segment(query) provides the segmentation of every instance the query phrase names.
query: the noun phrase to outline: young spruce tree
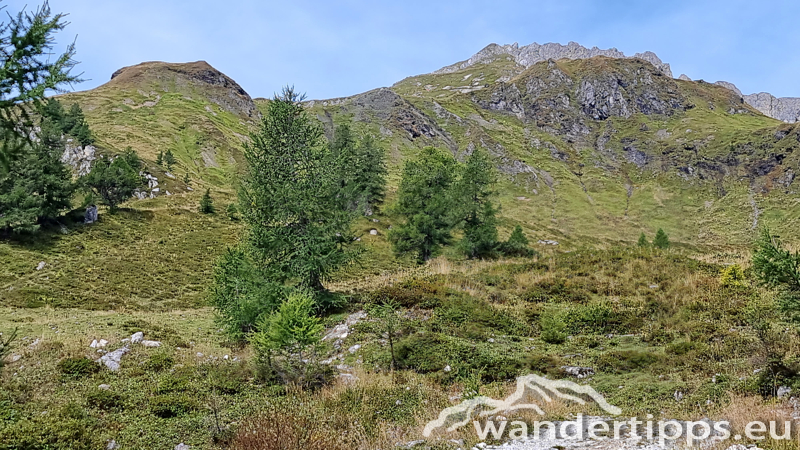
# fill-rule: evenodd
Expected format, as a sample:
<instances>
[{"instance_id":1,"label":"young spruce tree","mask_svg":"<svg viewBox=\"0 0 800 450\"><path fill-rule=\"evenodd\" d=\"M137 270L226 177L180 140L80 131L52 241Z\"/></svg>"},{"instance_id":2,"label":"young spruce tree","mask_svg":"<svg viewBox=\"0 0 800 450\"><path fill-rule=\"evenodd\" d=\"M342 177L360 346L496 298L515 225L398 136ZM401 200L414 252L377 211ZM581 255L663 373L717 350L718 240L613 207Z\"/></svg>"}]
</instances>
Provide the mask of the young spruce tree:
<instances>
[{"instance_id":1,"label":"young spruce tree","mask_svg":"<svg viewBox=\"0 0 800 450\"><path fill-rule=\"evenodd\" d=\"M414 252L420 262L427 261L437 253L441 247L452 240L451 232L457 219L457 211L454 211L451 190L457 170L457 163L450 153L431 147L425 147L417 158L405 162L398 192L398 199L395 207L397 212L405 217L405 222L396 226L390 231L389 237L397 254Z\"/></svg>"},{"instance_id":2,"label":"young spruce tree","mask_svg":"<svg viewBox=\"0 0 800 450\"><path fill-rule=\"evenodd\" d=\"M461 172L461 177L455 184L455 201L453 206L462 209L463 226L464 236L460 244L462 250L468 258L479 258L495 256L498 245L497 222L496 214L497 210L491 200L495 193L493 189L497 177L495 169L487 152L481 149L476 149L468 158Z\"/></svg>"},{"instance_id":3,"label":"young spruce tree","mask_svg":"<svg viewBox=\"0 0 800 450\"><path fill-rule=\"evenodd\" d=\"M259 130L252 134L250 143L245 146L244 154L247 165L247 172L240 183L239 200L241 216L248 226L249 245L259 264L264 265L279 282L287 282L318 292L324 291L322 281L326 275L354 258L357 254L350 245L355 240L349 227L355 215L341 201L343 167L331 155L318 123L306 113L302 104L303 97L288 86L268 104Z\"/></svg>"}]
</instances>

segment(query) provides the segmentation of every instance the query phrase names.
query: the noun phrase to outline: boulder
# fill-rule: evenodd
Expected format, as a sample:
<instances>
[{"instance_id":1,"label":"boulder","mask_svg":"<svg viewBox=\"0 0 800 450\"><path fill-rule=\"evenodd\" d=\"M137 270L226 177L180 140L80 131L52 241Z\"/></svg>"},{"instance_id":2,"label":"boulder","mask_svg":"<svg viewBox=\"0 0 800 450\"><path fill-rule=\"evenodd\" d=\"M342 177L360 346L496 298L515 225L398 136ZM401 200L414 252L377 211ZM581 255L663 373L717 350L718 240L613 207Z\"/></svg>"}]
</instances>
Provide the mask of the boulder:
<instances>
[{"instance_id":1,"label":"boulder","mask_svg":"<svg viewBox=\"0 0 800 450\"><path fill-rule=\"evenodd\" d=\"M585 378L591 376L595 374L594 369L589 367L569 366L561 366L562 370L567 374L575 377L580 379Z\"/></svg>"},{"instance_id":2,"label":"boulder","mask_svg":"<svg viewBox=\"0 0 800 450\"><path fill-rule=\"evenodd\" d=\"M152 348L156 348L161 346L161 342L157 341L146 340L142 340L141 343L142 346Z\"/></svg>"},{"instance_id":3,"label":"boulder","mask_svg":"<svg viewBox=\"0 0 800 450\"><path fill-rule=\"evenodd\" d=\"M84 224L90 224L94 223L98 221L98 211L96 205L91 205L86 208L84 219Z\"/></svg>"},{"instance_id":4,"label":"boulder","mask_svg":"<svg viewBox=\"0 0 800 450\"><path fill-rule=\"evenodd\" d=\"M136 332L131 336L130 341L132 343L140 343L142 342L144 337L143 332Z\"/></svg>"},{"instance_id":5,"label":"boulder","mask_svg":"<svg viewBox=\"0 0 800 450\"><path fill-rule=\"evenodd\" d=\"M112 352L107 353L99 359L99 362L105 365L109 370L114 371L118 371L120 367L120 362L123 356L131 350L127 346L118 349Z\"/></svg>"}]
</instances>

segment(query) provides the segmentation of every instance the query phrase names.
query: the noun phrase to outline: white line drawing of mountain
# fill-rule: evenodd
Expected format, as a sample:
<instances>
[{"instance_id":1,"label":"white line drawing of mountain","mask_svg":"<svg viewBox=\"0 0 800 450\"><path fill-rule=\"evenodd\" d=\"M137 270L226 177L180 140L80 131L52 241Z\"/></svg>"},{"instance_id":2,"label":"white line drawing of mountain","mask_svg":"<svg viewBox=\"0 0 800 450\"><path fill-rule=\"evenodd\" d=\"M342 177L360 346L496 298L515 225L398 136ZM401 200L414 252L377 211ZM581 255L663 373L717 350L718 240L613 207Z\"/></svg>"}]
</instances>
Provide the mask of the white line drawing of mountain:
<instances>
[{"instance_id":1,"label":"white line drawing of mountain","mask_svg":"<svg viewBox=\"0 0 800 450\"><path fill-rule=\"evenodd\" d=\"M464 417L464 419L453 423L445 430L453 431L467 424L472 420L475 409L481 406L487 407L486 411L482 411L474 418L485 417L517 410L530 409L541 415L545 414L544 410L538 405L534 403L516 403L524 398L527 390L535 392L546 402L553 402L552 398L556 397L575 402L582 405L586 404L585 400L578 396L563 392L562 390L570 391L575 394L583 394L588 396L607 413L616 416L622 413L621 409L608 403L603 396L590 386L578 384L568 380L551 380L541 376L533 374L518 377L516 381L517 388L515 392L503 400L499 400L484 396L479 396L466 400L455 406L446 408L439 414L438 418L427 423L423 431L423 435L428 438L435 429L444 427L448 419L454 416Z\"/></svg>"}]
</instances>

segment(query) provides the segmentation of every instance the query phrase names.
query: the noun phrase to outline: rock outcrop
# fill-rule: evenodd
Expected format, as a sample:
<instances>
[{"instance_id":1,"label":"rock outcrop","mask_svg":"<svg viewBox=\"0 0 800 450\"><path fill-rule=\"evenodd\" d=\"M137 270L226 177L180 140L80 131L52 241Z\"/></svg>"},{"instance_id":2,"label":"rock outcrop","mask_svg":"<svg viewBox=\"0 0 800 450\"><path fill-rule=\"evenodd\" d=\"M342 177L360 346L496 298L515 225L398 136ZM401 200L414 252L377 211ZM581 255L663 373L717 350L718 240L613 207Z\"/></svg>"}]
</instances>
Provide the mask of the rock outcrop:
<instances>
[{"instance_id":1,"label":"rock outcrop","mask_svg":"<svg viewBox=\"0 0 800 450\"><path fill-rule=\"evenodd\" d=\"M743 96L745 102L764 114L770 117L789 123L794 123L800 121L800 98L785 97L781 98L777 98L770 94L762 92L763 93L752 94Z\"/></svg>"},{"instance_id":2,"label":"rock outcrop","mask_svg":"<svg viewBox=\"0 0 800 450\"><path fill-rule=\"evenodd\" d=\"M665 63L654 53L649 51L641 53L637 53L631 57L627 56L615 48L607 49L600 49L596 47L586 48L575 42L571 42L566 45L555 43L540 44L536 43L520 47L517 43L506 45L490 44L467 60L445 67L434 72L436 74L451 73L479 63L489 62L499 56L508 55L512 56L517 63L526 68L543 61L565 59L585 59L597 56L604 56L613 58L638 58L650 62L660 71L671 78L672 74L669 64Z\"/></svg>"}]
</instances>

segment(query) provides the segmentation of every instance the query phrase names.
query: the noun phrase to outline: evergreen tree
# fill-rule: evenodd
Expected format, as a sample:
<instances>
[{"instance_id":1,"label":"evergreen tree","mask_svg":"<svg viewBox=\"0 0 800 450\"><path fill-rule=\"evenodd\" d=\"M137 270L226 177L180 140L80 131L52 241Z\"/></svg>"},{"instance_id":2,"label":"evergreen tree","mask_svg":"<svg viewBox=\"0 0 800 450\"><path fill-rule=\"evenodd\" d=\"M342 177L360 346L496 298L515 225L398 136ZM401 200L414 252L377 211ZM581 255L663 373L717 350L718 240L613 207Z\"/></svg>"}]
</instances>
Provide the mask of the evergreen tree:
<instances>
[{"instance_id":1,"label":"evergreen tree","mask_svg":"<svg viewBox=\"0 0 800 450\"><path fill-rule=\"evenodd\" d=\"M476 149L467 159L460 178L455 184L455 198L453 207L462 209L461 215L463 219L464 237L460 244L462 251L470 258L494 256L498 245L496 210L490 199L494 196L493 186L496 181L496 173L488 154L480 149Z\"/></svg>"},{"instance_id":2,"label":"evergreen tree","mask_svg":"<svg viewBox=\"0 0 800 450\"><path fill-rule=\"evenodd\" d=\"M663 230L664 229L659 228L657 232L653 241L653 246L660 249L665 249L669 248L670 244L669 239L667 235Z\"/></svg>"},{"instance_id":3,"label":"evergreen tree","mask_svg":"<svg viewBox=\"0 0 800 450\"><path fill-rule=\"evenodd\" d=\"M78 104L74 103L66 113L62 120L62 129L64 133L73 137L83 146L94 144L94 140L88 124L85 119L84 113Z\"/></svg>"},{"instance_id":4,"label":"evergreen tree","mask_svg":"<svg viewBox=\"0 0 800 450\"><path fill-rule=\"evenodd\" d=\"M641 233L637 243L637 246L642 247L649 247L650 244L647 239L644 233Z\"/></svg>"},{"instance_id":5,"label":"evergreen tree","mask_svg":"<svg viewBox=\"0 0 800 450\"><path fill-rule=\"evenodd\" d=\"M171 151L171 149L168 149L164 155L163 160L164 158L164 164L165 164L168 171L172 171L172 166L176 163L176 159L174 155Z\"/></svg>"},{"instance_id":6,"label":"evergreen tree","mask_svg":"<svg viewBox=\"0 0 800 450\"><path fill-rule=\"evenodd\" d=\"M160 150L158 154L156 159L155 164L159 166L162 166L164 162L164 154L163 150Z\"/></svg>"},{"instance_id":7,"label":"evergreen tree","mask_svg":"<svg viewBox=\"0 0 800 450\"><path fill-rule=\"evenodd\" d=\"M204 214L212 214L216 211L213 205L213 201L210 194L210 190L208 188L201 199L199 207L199 211Z\"/></svg>"},{"instance_id":8,"label":"evergreen tree","mask_svg":"<svg viewBox=\"0 0 800 450\"><path fill-rule=\"evenodd\" d=\"M405 222L390 230L389 237L396 253L415 252L419 261L426 261L436 254L441 246L451 241L451 234L455 221L452 201L451 188L455 178L457 164L452 155L432 147L426 147L416 159L409 160L405 163L398 192L396 211L405 218Z\"/></svg>"},{"instance_id":9,"label":"evergreen tree","mask_svg":"<svg viewBox=\"0 0 800 450\"><path fill-rule=\"evenodd\" d=\"M512 232L507 241L500 244L500 251L507 256L524 256L529 257L537 255L537 252L529 247L529 241L525 235L521 226L517 225Z\"/></svg>"},{"instance_id":10,"label":"evergreen tree","mask_svg":"<svg viewBox=\"0 0 800 450\"><path fill-rule=\"evenodd\" d=\"M186 186L189 186L191 182L191 180L187 171L184 176L183 181Z\"/></svg>"},{"instance_id":11,"label":"evergreen tree","mask_svg":"<svg viewBox=\"0 0 800 450\"><path fill-rule=\"evenodd\" d=\"M363 213L367 215L373 214L383 203L385 195L385 179L388 172L385 162L385 153L383 149L379 147L371 135L365 135L358 143L356 150L358 164L355 168L354 178L358 187L358 202Z\"/></svg>"},{"instance_id":12,"label":"evergreen tree","mask_svg":"<svg viewBox=\"0 0 800 450\"><path fill-rule=\"evenodd\" d=\"M772 235L768 228L763 228L757 243L752 259L752 272L756 279L763 285L778 290L777 304L782 313L791 321L800 322L800 252L792 252L784 247L779 237Z\"/></svg>"},{"instance_id":13,"label":"evergreen tree","mask_svg":"<svg viewBox=\"0 0 800 450\"><path fill-rule=\"evenodd\" d=\"M18 106L22 104L32 105L37 110L45 103L45 97L49 91L61 92L63 86L82 81L69 73L76 63L72 58L75 53L74 44L68 46L63 54L57 55L53 53L54 34L64 29L68 23L64 21L65 14L52 14L46 1L43 6L32 12L22 11L15 15L9 15L8 22L0 23L0 173L9 169L9 164L25 146L33 144L30 135L34 122L27 109Z\"/></svg>"},{"instance_id":14,"label":"evergreen tree","mask_svg":"<svg viewBox=\"0 0 800 450\"><path fill-rule=\"evenodd\" d=\"M245 146L244 154L247 165L247 172L242 179L239 195L240 212L249 229L248 238L250 246L259 263L269 268L270 273L281 282L293 282L317 292L325 291L321 281L327 274L353 259L357 255L349 246L355 240L349 227L355 215L342 203L343 169L332 155L316 120L309 116L301 103L303 97L287 87L268 104L259 130L251 135L251 142Z\"/></svg>"},{"instance_id":15,"label":"evergreen tree","mask_svg":"<svg viewBox=\"0 0 800 450\"><path fill-rule=\"evenodd\" d=\"M71 199L74 189L71 172L61 160L65 145L58 125L48 118L42 121L39 141L24 149L9 166L9 171L0 176L0 229L11 229L17 232L36 232L43 221L56 218L71 207Z\"/></svg>"},{"instance_id":16,"label":"evergreen tree","mask_svg":"<svg viewBox=\"0 0 800 450\"><path fill-rule=\"evenodd\" d=\"M217 312L217 321L232 339L239 342L243 341L247 334L255 330L259 318L272 312L280 304L283 293L282 287L272 281L268 273L261 267L254 263L248 254L240 248L233 248L222 255L215 265L214 270L214 279L210 302Z\"/></svg>"},{"instance_id":17,"label":"evergreen tree","mask_svg":"<svg viewBox=\"0 0 800 450\"><path fill-rule=\"evenodd\" d=\"M95 160L90 173L84 177L84 183L109 207L111 211L115 211L120 203L130 198L136 189L143 186L143 181L139 173L141 164L137 155L129 148L124 154L116 157L108 157Z\"/></svg>"},{"instance_id":18,"label":"evergreen tree","mask_svg":"<svg viewBox=\"0 0 800 450\"><path fill-rule=\"evenodd\" d=\"M387 170L385 166L383 150L377 146L373 138L368 135L359 140L354 136L349 125L347 123L337 126L331 148L331 157L335 159L335 165L343 170L340 176L341 187L339 195L346 207L353 211L357 211L366 215L371 215L376 207L383 203L385 184L385 177Z\"/></svg>"}]
</instances>

